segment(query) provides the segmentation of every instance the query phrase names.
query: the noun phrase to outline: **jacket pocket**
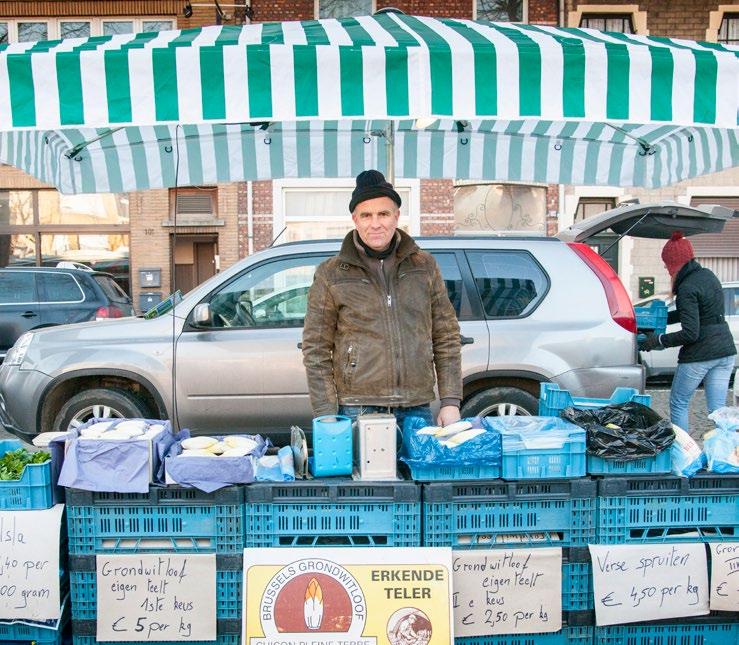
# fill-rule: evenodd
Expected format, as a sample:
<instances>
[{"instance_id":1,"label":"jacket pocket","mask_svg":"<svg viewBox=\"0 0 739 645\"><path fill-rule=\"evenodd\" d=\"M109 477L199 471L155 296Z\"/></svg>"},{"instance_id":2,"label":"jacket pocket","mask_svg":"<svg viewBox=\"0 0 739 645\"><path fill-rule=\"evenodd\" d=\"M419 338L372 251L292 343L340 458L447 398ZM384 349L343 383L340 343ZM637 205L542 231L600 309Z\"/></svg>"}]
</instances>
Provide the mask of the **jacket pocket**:
<instances>
[{"instance_id":1,"label":"jacket pocket","mask_svg":"<svg viewBox=\"0 0 739 645\"><path fill-rule=\"evenodd\" d=\"M344 382L347 387L351 386L357 368L358 348L356 342L350 341L347 347L346 354L344 358L343 377Z\"/></svg>"}]
</instances>

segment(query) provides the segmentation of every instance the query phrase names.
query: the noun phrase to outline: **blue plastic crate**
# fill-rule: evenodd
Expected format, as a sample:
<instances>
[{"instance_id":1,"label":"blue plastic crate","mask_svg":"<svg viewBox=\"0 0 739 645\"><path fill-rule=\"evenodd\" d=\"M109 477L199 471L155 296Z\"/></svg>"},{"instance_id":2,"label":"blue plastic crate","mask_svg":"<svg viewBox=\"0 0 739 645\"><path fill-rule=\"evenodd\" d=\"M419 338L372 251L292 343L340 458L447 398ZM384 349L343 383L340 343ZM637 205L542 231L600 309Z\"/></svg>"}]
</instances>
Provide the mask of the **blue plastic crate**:
<instances>
[{"instance_id":1,"label":"blue plastic crate","mask_svg":"<svg viewBox=\"0 0 739 645\"><path fill-rule=\"evenodd\" d=\"M634 460L624 460L606 459L590 455L587 456L587 473L593 475L624 475L647 474L669 473L671 470L671 456L670 449L666 449L652 457L646 457Z\"/></svg>"},{"instance_id":2,"label":"blue plastic crate","mask_svg":"<svg viewBox=\"0 0 739 645\"><path fill-rule=\"evenodd\" d=\"M216 553L242 553L244 536L243 525L243 488L234 486L227 487L210 494L191 488L153 486L148 493L105 493L67 489L66 508L70 554L79 555L97 553L141 553L166 551Z\"/></svg>"},{"instance_id":3,"label":"blue plastic crate","mask_svg":"<svg viewBox=\"0 0 739 645\"><path fill-rule=\"evenodd\" d=\"M564 626L559 632L534 634L496 635L459 638L454 639L455 645L592 645L593 633L593 626Z\"/></svg>"},{"instance_id":4,"label":"blue plastic crate","mask_svg":"<svg viewBox=\"0 0 739 645\"><path fill-rule=\"evenodd\" d=\"M507 546L556 546L563 547L584 546L594 542L596 533L596 502L597 482L587 479L509 482L471 482L429 483L423 485L423 546L450 546L454 548Z\"/></svg>"},{"instance_id":5,"label":"blue plastic crate","mask_svg":"<svg viewBox=\"0 0 739 645\"><path fill-rule=\"evenodd\" d=\"M582 477L586 472L586 434L583 429L570 423L572 430L567 441L559 448L521 448L512 450L506 436L503 436L502 447L502 456L501 477L507 480L540 479L556 479ZM514 445L522 445L517 440Z\"/></svg>"},{"instance_id":6,"label":"blue plastic crate","mask_svg":"<svg viewBox=\"0 0 739 645\"><path fill-rule=\"evenodd\" d=\"M56 628L52 628L47 624L54 621L47 621L47 623L27 624L19 622L0 622L0 643L15 642L30 642L42 645L62 645L65 628L69 622L70 614L68 607L69 598L62 589L61 617Z\"/></svg>"},{"instance_id":7,"label":"blue plastic crate","mask_svg":"<svg viewBox=\"0 0 739 645\"><path fill-rule=\"evenodd\" d=\"M356 482L349 480L325 481L324 480L283 483L253 484L246 487L245 520L245 547L334 546L421 546L421 519L420 486L412 482Z\"/></svg>"},{"instance_id":8,"label":"blue plastic crate","mask_svg":"<svg viewBox=\"0 0 739 645\"><path fill-rule=\"evenodd\" d=\"M739 623L719 624L715 623L699 624L658 624L648 625L624 625L601 627L595 627L594 632L593 645L622 645L626 643L630 645L726 645L739 642Z\"/></svg>"},{"instance_id":9,"label":"blue plastic crate","mask_svg":"<svg viewBox=\"0 0 739 645\"><path fill-rule=\"evenodd\" d=\"M70 556L70 593L72 608L72 617L74 621L95 620L97 615L97 600L96 563L94 555ZM240 619L242 610L242 590L243 568L242 556L234 555L219 556L216 560L216 616L218 620Z\"/></svg>"},{"instance_id":10,"label":"blue plastic crate","mask_svg":"<svg viewBox=\"0 0 739 645\"><path fill-rule=\"evenodd\" d=\"M665 333L668 316L668 307L662 300L653 300L649 305L634 307L636 317L637 329L641 332L651 332L659 334Z\"/></svg>"},{"instance_id":11,"label":"blue plastic crate","mask_svg":"<svg viewBox=\"0 0 739 645\"><path fill-rule=\"evenodd\" d=\"M697 475L690 479L669 476L604 478L598 483L599 489L597 517L598 542L602 544L629 544L727 540L739 542L739 475L718 475L711 473Z\"/></svg>"},{"instance_id":12,"label":"blue plastic crate","mask_svg":"<svg viewBox=\"0 0 739 645\"><path fill-rule=\"evenodd\" d=\"M0 510L26 509L25 510L50 508L54 504L51 476L51 461L40 464L32 464L26 465L19 480L0 481ZM21 441L13 439L0 440L0 458L8 452L24 447Z\"/></svg>"},{"instance_id":13,"label":"blue plastic crate","mask_svg":"<svg viewBox=\"0 0 739 645\"><path fill-rule=\"evenodd\" d=\"M500 465L461 465L455 466L424 464L408 464L412 479L416 481L439 481L462 480L495 479L500 477Z\"/></svg>"},{"instance_id":14,"label":"blue plastic crate","mask_svg":"<svg viewBox=\"0 0 739 645\"><path fill-rule=\"evenodd\" d=\"M553 383L540 383L539 416L560 416L560 412L567 407L573 407L577 409L594 409L612 405L630 402L640 403L647 406L651 405L651 396L646 394L640 394L637 389L620 387L615 389L610 399L581 397L573 397L569 391L560 389L558 385Z\"/></svg>"}]
</instances>

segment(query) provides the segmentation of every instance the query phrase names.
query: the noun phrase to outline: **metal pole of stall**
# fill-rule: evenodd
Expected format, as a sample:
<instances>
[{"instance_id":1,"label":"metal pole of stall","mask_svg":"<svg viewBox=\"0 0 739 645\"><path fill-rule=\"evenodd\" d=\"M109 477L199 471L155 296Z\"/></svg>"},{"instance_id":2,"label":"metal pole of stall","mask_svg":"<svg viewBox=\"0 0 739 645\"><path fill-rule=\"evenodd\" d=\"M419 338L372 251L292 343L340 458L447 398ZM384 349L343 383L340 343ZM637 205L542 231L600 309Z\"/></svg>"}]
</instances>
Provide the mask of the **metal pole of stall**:
<instances>
[{"instance_id":1,"label":"metal pole of stall","mask_svg":"<svg viewBox=\"0 0 739 645\"><path fill-rule=\"evenodd\" d=\"M389 121L385 133L385 137L386 143L385 147L386 153L386 178L388 182L394 185L395 183L394 135L394 125L393 121Z\"/></svg>"}]
</instances>

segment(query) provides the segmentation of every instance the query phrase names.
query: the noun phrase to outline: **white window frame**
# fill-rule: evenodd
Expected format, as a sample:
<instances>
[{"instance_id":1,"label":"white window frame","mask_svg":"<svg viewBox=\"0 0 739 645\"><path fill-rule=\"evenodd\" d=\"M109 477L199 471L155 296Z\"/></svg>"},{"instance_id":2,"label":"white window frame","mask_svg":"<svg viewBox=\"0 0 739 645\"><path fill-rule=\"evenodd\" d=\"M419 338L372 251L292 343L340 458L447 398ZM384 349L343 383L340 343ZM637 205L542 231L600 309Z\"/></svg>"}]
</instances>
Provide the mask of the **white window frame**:
<instances>
[{"instance_id":1,"label":"white window frame","mask_svg":"<svg viewBox=\"0 0 739 645\"><path fill-rule=\"evenodd\" d=\"M48 40L56 40L61 38L61 22L90 22L90 37L103 35L103 22L132 22L134 33L142 32L144 22L157 21L170 21L173 30L177 29L177 16L154 16L136 17L112 16L106 17L70 16L52 18L38 17L12 18L13 19L0 18L0 23L8 24L8 43L18 43L18 23L47 23Z\"/></svg>"},{"instance_id":2,"label":"white window frame","mask_svg":"<svg viewBox=\"0 0 739 645\"><path fill-rule=\"evenodd\" d=\"M320 0L314 0L314 19L318 20L320 13ZM377 9L377 0L372 0L371 14L375 13Z\"/></svg>"},{"instance_id":3,"label":"white window frame","mask_svg":"<svg viewBox=\"0 0 739 645\"><path fill-rule=\"evenodd\" d=\"M717 10L709 12L709 25L706 31L706 41L711 42L718 42L718 33L725 14L735 14L739 13L739 5L735 4L722 4L718 6Z\"/></svg>"},{"instance_id":4,"label":"white window frame","mask_svg":"<svg viewBox=\"0 0 739 645\"><path fill-rule=\"evenodd\" d=\"M608 4L587 4L578 6L576 10L568 12L567 27L579 28L583 14L617 14L621 15L630 14L635 35L640 35L649 36L649 31L647 28L647 12L639 10L639 4L620 5Z\"/></svg>"},{"instance_id":5,"label":"white window frame","mask_svg":"<svg viewBox=\"0 0 739 645\"><path fill-rule=\"evenodd\" d=\"M528 13L529 9L529 0L522 0L523 4L522 13L522 23L527 24L529 21ZM477 0L472 0L472 14L473 20L477 20L478 18Z\"/></svg>"},{"instance_id":6,"label":"white window frame","mask_svg":"<svg viewBox=\"0 0 739 645\"><path fill-rule=\"evenodd\" d=\"M297 190L304 191L310 190L345 189L353 189L356 185L355 178L307 178L305 179L276 179L272 181L273 201L273 230L276 236L286 225L285 200L285 192ZM398 178L395 183L396 188L410 190L410 199L408 205L409 235L414 236L420 235L420 179L410 178ZM348 210L348 200L347 203L346 220L348 225L351 225L351 215ZM276 243L284 243L282 236ZM312 221L310 218L300 221Z\"/></svg>"}]
</instances>

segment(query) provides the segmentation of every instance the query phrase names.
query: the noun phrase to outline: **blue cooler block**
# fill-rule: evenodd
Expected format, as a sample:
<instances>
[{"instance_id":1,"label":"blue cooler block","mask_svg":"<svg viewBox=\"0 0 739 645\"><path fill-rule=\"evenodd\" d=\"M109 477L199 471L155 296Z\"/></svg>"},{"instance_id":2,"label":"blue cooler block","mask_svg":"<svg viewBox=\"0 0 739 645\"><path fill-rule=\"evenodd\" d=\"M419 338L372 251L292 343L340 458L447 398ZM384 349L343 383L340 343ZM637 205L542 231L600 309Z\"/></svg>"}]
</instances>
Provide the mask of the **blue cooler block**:
<instances>
[{"instance_id":1,"label":"blue cooler block","mask_svg":"<svg viewBox=\"0 0 739 645\"><path fill-rule=\"evenodd\" d=\"M353 449L352 422L350 418L345 416L336 415L318 417L313 420L312 433L313 455L309 459L309 470L314 477L341 476L351 475L353 468Z\"/></svg>"}]
</instances>

